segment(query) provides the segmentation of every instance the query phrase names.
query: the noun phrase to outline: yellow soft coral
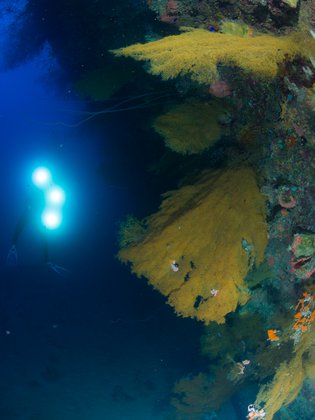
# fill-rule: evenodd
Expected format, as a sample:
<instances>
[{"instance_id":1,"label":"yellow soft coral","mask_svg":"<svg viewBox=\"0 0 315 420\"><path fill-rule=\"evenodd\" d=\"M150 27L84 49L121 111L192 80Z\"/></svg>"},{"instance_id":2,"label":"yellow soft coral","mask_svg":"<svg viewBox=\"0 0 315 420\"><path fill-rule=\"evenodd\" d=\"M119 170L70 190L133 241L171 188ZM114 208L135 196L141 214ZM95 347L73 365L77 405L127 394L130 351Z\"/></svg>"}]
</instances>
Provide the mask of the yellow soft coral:
<instances>
[{"instance_id":1,"label":"yellow soft coral","mask_svg":"<svg viewBox=\"0 0 315 420\"><path fill-rule=\"evenodd\" d=\"M280 365L272 382L266 386L262 387L257 397L255 406L263 406L266 413L266 419L271 420L276 412L282 407L286 406L296 398L302 386L304 379L304 373L302 365L302 361L300 357L295 357L288 363L285 362Z\"/></svg>"},{"instance_id":2,"label":"yellow soft coral","mask_svg":"<svg viewBox=\"0 0 315 420\"><path fill-rule=\"evenodd\" d=\"M185 377L176 382L173 389L171 403L176 408L176 419L180 419L182 420L200 418L204 414L213 409L212 401L213 379L211 376L204 373L200 373L193 377Z\"/></svg>"},{"instance_id":3,"label":"yellow soft coral","mask_svg":"<svg viewBox=\"0 0 315 420\"><path fill-rule=\"evenodd\" d=\"M199 102L192 102L178 105L164 114L156 118L153 123L153 127L164 139L166 145L175 152L182 154L191 154L200 153L207 149L217 141L220 137L221 131L218 119L223 110L214 103L210 104Z\"/></svg>"},{"instance_id":4,"label":"yellow soft coral","mask_svg":"<svg viewBox=\"0 0 315 420\"><path fill-rule=\"evenodd\" d=\"M226 314L235 310L238 304L244 304L248 299L248 293L243 280L254 261L258 264L262 261L267 240L265 217L265 204L256 184L254 173L250 168L243 167L212 172L208 171L204 173L202 178L193 185L188 185L165 194L159 211L148 218L146 234L139 242L121 249L118 257L124 262L131 262L133 271L139 276L145 276L151 285L167 297L169 303L179 315L186 317L194 317L207 323L213 320L222 324Z\"/></svg>"},{"instance_id":5,"label":"yellow soft coral","mask_svg":"<svg viewBox=\"0 0 315 420\"><path fill-rule=\"evenodd\" d=\"M225 399L226 399L233 393L233 385L227 378L227 372L220 369L213 375L204 373L200 373L195 376L184 377L175 383L172 393L171 404L175 409L175 420L197 420L206 418L206 414L213 410L218 410Z\"/></svg>"},{"instance_id":6,"label":"yellow soft coral","mask_svg":"<svg viewBox=\"0 0 315 420\"><path fill-rule=\"evenodd\" d=\"M270 383L261 387L256 399L255 406L263 406L266 413L266 420L272 420L275 413L282 408L294 401L302 387L304 381L308 376L311 377L314 371L313 362L314 341L315 337L315 330L310 330L302 338L295 349L294 354L291 360L287 362L284 362L279 366L273 379Z\"/></svg>"},{"instance_id":7,"label":"yellow soft coral","mask_svg":"<svg viewBox=\"0 0 315 420\"><path fill-rule=\"evenodd\" d=\"M289 58L314 55L314 40L308 35L302 34L295 34L280 37L269 35L261 35L253 37L242 37L235 35L209 32L203 29L193 29L189 28L186 32L144 44L137 44L112 51L117 56L131 57L137 60L148 60L151 65L149 72L155 75L161 75L165 81L182 75L188 75L197 82L207 84L218 78L217 65L221 63L239 67L246 71L253 72L262 76L272 77L276 76L278 69L278 64Z\"/></svg>"}]
</instances>

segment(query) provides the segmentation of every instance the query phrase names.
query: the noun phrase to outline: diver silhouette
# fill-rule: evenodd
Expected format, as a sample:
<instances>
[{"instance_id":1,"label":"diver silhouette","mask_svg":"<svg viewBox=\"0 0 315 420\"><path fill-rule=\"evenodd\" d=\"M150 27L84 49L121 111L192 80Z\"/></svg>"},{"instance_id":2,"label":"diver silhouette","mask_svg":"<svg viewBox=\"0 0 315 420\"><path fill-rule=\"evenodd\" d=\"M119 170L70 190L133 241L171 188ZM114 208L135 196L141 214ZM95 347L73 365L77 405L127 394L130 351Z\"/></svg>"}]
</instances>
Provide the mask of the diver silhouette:
<instances>
[{"instance_id":1,"label":"diver silhouette","mask_svg":"<svg viewBox=\"0 0 315 420\"><path fill-rule=\"evenodd\" d=\"M32 188L29 195L25 208L18 221L15 227L11 242L11 246L8 253L6 262L8 267L15 268L18 264L18 258L17 245L20 237L28 224L32 223L33 219L38 226L38 219L40 214L44 207L44 201L43 196L40 191L35 190L35 188ZM63 277L67 277L70 273L70 271L50 261L48 249L47 228L43 225L39 227L39 234L41 239L43 259L43 263L60 276Z\"/></svg>"}]
</instances>

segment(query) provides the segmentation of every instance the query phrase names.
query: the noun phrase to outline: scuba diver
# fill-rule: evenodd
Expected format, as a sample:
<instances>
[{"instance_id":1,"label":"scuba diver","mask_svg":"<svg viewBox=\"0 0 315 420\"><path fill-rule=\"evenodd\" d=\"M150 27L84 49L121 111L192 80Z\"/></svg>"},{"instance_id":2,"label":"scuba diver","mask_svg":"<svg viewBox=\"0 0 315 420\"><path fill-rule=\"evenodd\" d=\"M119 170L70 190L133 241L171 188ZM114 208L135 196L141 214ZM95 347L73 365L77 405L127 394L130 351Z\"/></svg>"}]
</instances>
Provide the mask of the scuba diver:
<instances>
[{"instance_id":1,"label":"scuba diver","mask_svg":"<svg viewBox=\"0 0 315 420\"><path fill-rule=\"evenodd\" d=\"M48 228L52 228L57 225L58 213L54 213L50 211L45 210L45 198L56 204L59 199L60 203L62 190L58 187L52 185L50 179L49 172L45 173L43 168L39 168L33 175L33 182L38 188L37 190L33 187L29 195L24 212L20 217L16 225L11 242L11 246L7 258L7 266L12 268L18 266L18 261L17 244L20 237L26 226L32 222L38 223L38 217L42 211L42 224L40 232L43 255L43 262L52 270L62 277L67 277L70 273L70 271L50 261L49 257L47 235ZM45 194L43 195L39 189L43 189Z\"/></svg>"}]
</instances>

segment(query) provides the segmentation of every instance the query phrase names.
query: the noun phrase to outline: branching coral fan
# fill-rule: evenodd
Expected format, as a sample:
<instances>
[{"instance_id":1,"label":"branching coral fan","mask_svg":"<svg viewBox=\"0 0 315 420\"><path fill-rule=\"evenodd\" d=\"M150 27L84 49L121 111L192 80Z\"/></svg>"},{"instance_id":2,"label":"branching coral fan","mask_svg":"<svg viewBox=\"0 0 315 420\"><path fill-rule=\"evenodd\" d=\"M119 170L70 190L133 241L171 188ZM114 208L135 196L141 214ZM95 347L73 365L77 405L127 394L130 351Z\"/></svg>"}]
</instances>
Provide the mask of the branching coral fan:
<instances>
[{"instance_id":1,"label":"branching coral fan","mask_svg":"<svg viewBox=\"0 0 315 420\"><path fill-rule=\"evenodd\" d=\"M206 418L206 414L213 410L218 410L223 401L231 395L233 391L233 384L230 383L226 377L226 371L220 370L215 375L200 373L195 376L190 376L183 378L176 382L173 389L171 403L176 410L175 419L178 420L193 420ZM215 383L220 383L222 386L216 388Z\"/></svg>"},{"instance_id":2,"label":"branching coral fan","mask_svg":"<svg viewBox=\"0 0 315 420\"><path fill-rule=\"evenodd\" d=\"M214 378L203 373L200 373L193 377L181 378L175 385L173 391L173 397L171 401L172 405L176 408L176 417L184 420L189 419L201 418L201 415L209 411L213 408L209 400L213 389Z\"/></svg>"},{"instance_id":3,"label":"branching coral fan","mask_svg":"<svg viewBox=\"0 0 315 420\"><path fill-rule=\"evenodd\" d=\"M80 80L75 84L75 88L78 93L83 96L86 96L96 101L103 101L109 98L131 79L133 74L130 68L123 68L120 66L111 63L111 65L105 68L93 70L89 72Z\"/></svg>"},{"instance_id":4,"label":"branching coral fan","mask_svg":"<svg viewBox=\"0 0 315 420\"><path fill-rule=\"evenodd\" d=\"M245 304L248 299L248 293L244 283L244 278L254 261L258 264L262 261L267 240L265 217L265 203L256 184L254 172L249 168L243 167L212 172L208 171L193 185L188 185L164 195L164 199L158 212L147 219L146 235L138 243L122 248L119 253L120 261L132 263L132 270L139 276L145 276L151 285L168 298L168 302L180 316L193 317L208 323L213 320L222 324L226 314L235 310L238 304Z\"/></svg>"},{"instance_id":5,"label":"branching coral fan","mask_svg":"<svg viewBox=\"0 0 315 420\"><path fill-rule=\"evenodd\" d=\"M294 400L302 387L304 379L308 376L313 377L314 371L313 362L315 330L312 330L305 334L296 348L293 358L287 362L283 362L279 367L271 383L262 386L257 396L255 405L264 407L266 414L266 419L271 420L276 412L281 408L286 406Z\"/></svg>"},{"instance_id":6,"label":"branching coral fan","mask_svg":"<svg viewBox=\"0 0 315 420\"><path fill-rule=\"evenodd\" d=\"M145 228L142 222L133 216L132 215L128 215L120 224L118 234L119 246L124 247L137 242L144 237L145 232Z\"/></svg>"},{"instance_id":7,"label":"branching coral fan","mask_svg":"<svg viewBox=\"0 0 315 420\"><path fill-rule=\"evenodd\" d=\"M309 57L315 54L314 40L307 34L297 33L288 36L278 37L270 35L261 35L254 37L242 37L230 34L215 33L202 29L187 28L185 33L168 37L145 44L137 44L112 51L117 56L131 57L137 60L149 61L151 65L149 72L155 75L161 75L165 81L182 75L188 75L195 81L208 85L218 78L217 65L221 63L239 67L246 71L253 72L262 76L273 77L277 75L278 65L286 59L298 56Z\"/></svg>"},{"instance_id":8,"label":"branching coral fan","mask_svg":"<svg viewBox=\"0 0 315 420\"><path fill-rule=\"evenodd\" d=\"M215 103L210 104L198 102L186 103L177 106L157 118L153 123L153 127L164 139L167 146L176 152L182 154L190 154L199 153L207 149L219 139L221 130L218 121L219 114L223 112Z\"/></svg>"}]
</instances>

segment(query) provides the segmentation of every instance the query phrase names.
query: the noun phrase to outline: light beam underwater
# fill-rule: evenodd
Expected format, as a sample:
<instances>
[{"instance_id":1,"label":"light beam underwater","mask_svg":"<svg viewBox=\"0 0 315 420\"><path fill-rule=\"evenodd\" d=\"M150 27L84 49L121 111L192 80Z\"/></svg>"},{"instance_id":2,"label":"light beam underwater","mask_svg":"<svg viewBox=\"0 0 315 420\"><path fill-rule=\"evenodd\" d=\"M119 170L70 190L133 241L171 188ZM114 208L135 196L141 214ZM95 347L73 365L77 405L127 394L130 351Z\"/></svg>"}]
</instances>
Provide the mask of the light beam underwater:
<instances>
[{"instance_id":1,"label":"light beam underwater","mask_svg":"<svg viewBox=\"0 0 315 420\"><path fill-rule=\"evenodd\" d=\"M48 168L41 166L33 170L32 176L32 180L35 186L41 190L42 190L44 195L46 204L43 211L41 215L41 221L43 225L46 229L52 230L58 228L62 221L62 208L65 202L66 197L64 190L60 186L53 184L51 173Z\"/></svg>"},{"instance_id":2,"label":"light beam underwater","mask_svg":"<svg viewBox=\"0 0 315 420\"><path fill-rule=\"evenodd\" d=\"M61 187L54 185L53 186L49 188L46 192L46 201L52 205L58 206L62 206L64 204L65 200L65 194L64 190Z\"/></svg>"},{"instance_id":3,"label":"light beam underwater","mask_svg":"<svg viewBox=\"0 0 315 420\"><path fill-rule=\"evenodd\" d=\"M49 185L51 182L51 176L50 172L47 168L43 167L38 167L33 171L32 178L34 185L41 189L46 189Z\"/></svg>"},{"instance_id":4,"label":"light beam underwater","mask_svg":"<svg viewBox=\"0 0 315 420\"><path fill-rule=\"evenodd\" d=\"M54 209L53 209L48 208L43 211L41 219L43 224L47 229L51 230L55 229L60 226L60 225L62 221L62 217L60 212Z\"/></svg>"}]
</instances>

